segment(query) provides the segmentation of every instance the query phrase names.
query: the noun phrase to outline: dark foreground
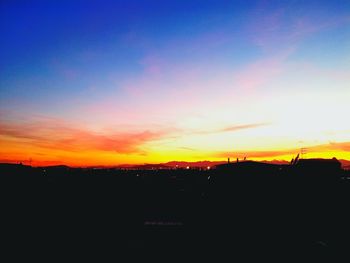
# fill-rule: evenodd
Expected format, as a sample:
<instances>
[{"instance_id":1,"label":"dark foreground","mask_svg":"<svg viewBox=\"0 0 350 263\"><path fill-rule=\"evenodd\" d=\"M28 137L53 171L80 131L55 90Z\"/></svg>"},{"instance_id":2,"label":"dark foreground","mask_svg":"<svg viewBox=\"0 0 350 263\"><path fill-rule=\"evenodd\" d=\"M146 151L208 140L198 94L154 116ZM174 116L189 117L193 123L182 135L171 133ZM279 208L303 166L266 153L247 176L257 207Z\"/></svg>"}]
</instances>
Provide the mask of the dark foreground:
<instances>
[{"instance_id":1,"label":"dark foreground","mask_svg":"<svg viewBox=\"0 0 350 263\"><path fill-rule=\"evenodd\" d=\"M20 258L50 261L54 259L71 260L117 261L126 257L130 259L160 259L165 262L172 260L202 260L239 259L238 262L274 259L283 262L287 260L301 260L333 262L343 261L348 263L350 247L349 216L350 184L344 171L331 175L324 176L310 175L311 171L299 171L286 167L266 174L258 169L246 171L211 170L207 171L179 170L137 171L70 169L63 167L45 169L22 166L2 165L0 170L1 204L1 238L3 242L2 251L13 259Z\"/></svg>"}]
</instances>

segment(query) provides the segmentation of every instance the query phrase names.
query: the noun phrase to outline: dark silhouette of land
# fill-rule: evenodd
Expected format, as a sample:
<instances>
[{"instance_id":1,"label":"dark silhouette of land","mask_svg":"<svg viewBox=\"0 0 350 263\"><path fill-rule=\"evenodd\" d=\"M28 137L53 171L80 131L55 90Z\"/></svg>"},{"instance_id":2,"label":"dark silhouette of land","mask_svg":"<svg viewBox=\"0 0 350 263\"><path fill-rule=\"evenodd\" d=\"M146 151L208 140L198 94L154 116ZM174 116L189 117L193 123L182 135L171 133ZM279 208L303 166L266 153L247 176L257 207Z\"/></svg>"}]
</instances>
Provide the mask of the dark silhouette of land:
<instances>
[{"instance_id":1,"label":"dark silhouette of land","mask_svg":"<svg viewBox=\"0 0 350 263\"><path fill-rule=\"evenodd\" d=\"M24 165L0 164L1 210L1 238L4 244L2 248L14 258L20 255L30 258L41 258L47 261L54 259L98 260L111 259L115 261L124 256L168 260L236 259L255 260L275 259L283 262L290 259L315 261L320 260L331 261L348 258L350 239L349 223L350 172L342 169L337 159L297 159L291 164L270 164L251 161L230 162L206 169L194 169L157 167L160 169L125 169L109 168L101 169L58 166L36 168Z\"/></svg>"}]
</instances>

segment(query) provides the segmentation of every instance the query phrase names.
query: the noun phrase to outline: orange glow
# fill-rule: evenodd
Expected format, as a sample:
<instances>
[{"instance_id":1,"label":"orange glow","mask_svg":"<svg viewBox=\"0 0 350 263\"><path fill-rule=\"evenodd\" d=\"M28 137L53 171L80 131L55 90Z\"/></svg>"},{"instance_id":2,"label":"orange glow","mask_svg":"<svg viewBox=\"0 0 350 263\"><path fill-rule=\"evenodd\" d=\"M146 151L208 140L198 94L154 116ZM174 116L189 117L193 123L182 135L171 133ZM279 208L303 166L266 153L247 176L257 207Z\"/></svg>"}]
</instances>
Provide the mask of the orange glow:
<instances>
[{"instance_id":1,"label":"orange glow","mask_svg":"<svg viewBox=\"0 0 350 263\"><path fill-rule=\"evenodd\" d=\"M108 127L103 129L99 126L90 126L77 123L43 117L29 118L25 121L6 120L0 122L0 162L21 162L37 166L59 164L64 164L72 166L86 166L155 163L162 163L170 161L224 161L228 157L241 159L245 157L251 160L272 160L276 159L290 161L303 148L307 148L304 158L336 158L350 160L350 128L348 122L336 117L338 112L345 112L347 105L346 97L334 93L333 97L337 99L337 104L330 108L324 108L322 102L327 103L327 96L320 96L312 109L305 111L306 107L297 108L289 101L293 96L280 98L276 100L267 102L252 100L255 104L251 111L245 111L239 103L225 111L220 108L209 110L209 106L202 112L203 116L197 115L191 115L180 118L175 122L167 126L142 124L135 126ZM312 99L312 95L305 95L298 100L299 105L307 104L307 100ZM243 122L234 121L232 116L238 116L247 121ZM266 120L258 116L256 112L260 113Z\"/></svg>"},{"instance_id":2,"label":"orange glow","mask_svg":"<svg viewBox=\"0 0 350 263\"><path fill-rule=\"evenodd\" d=\"M79 143L67 143L65 147L63 142L51 141L50 140L38 143L32 138L21 138L10 136L1 136L0 162L20 162L37 166L64 164L72 166L89 166L104 165L109 166L123 164L158 163L166 162L174 160L183 161L194 161L207 160L216 161L225 160L229 157L234 158L242 158L246 157L251 160L291 160L296 154L300 152L300 148L282 149L263 151L256 150L238 151L212 151L208 150L197 151L193 149L187 149L168 147L168 149L161 147L156 147L147 141L139 141L138 144L122 148L129 150L125 152L119 152L112 150L98 141L91 142L81 137ZM336 143L311 146L307 148L307 151L304 155L305 158L331 158L346 159L350 160L350 142L344 142L342 143ZM134 140L125 141L125 145L131 141L133 144ZM144 140L148 136L141 136Z\"/></svg>"},{"instance_id":3,"label":"orange glow","mask_svg":"<svg viewBox=\"0 0 350 263\"><path fill-rule=\"evenodd\" d=\"M316 1L312 3L274 4L269 1L231 1L213 1L219 3L198 5L190 4L184 13L185 1L174 5L162 0L161 4L141 5L122 3L94 5L78 4L72 8L80 14L66 7L66 1L42 1L55 3L53 7L18 3L1 5L0 45L2 49L0 79L0 162L21 162L38 166L42 165L63 164L74 166L86 166L155 163L174 161L225 161L228 157L253 160L291 160L303 148L307 148L304 158L322 157L327 158L350 159L350 123L347 116L350 111L350 87L349 10L336 1ZM56 2L62 2L62 12L56 12ZM71 20L72 28L65 24Z\"/></svg>"}]
</instances>

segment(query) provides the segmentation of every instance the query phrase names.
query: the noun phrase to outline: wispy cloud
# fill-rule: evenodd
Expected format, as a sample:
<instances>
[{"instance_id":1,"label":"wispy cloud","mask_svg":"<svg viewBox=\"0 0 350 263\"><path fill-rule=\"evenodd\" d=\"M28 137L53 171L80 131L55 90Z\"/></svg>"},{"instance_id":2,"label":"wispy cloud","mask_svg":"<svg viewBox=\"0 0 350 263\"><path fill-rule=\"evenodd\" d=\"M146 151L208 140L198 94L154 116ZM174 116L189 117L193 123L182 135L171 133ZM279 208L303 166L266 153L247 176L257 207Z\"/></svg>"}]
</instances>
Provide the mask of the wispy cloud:
<instances>
[{"instance_id":1,"label":"wispy cloud","mask_svg":"<svg viewBox=\"0 0 350 263\"><path fill-rule=\"evenodd\" d=\"M329 142L329 144L318 145L310 147L308 147L308 150L313 151L320 151L333 150L344 151L349 152L349 158L350 156L350 142Z\"/></svg>"},{"instance_id":2,"label":"wispy cloud","mask_svg":"<svg viewBox=\"0 0 350 263\"><path fill-rule=\"evenodd\" d=\"M3 136L12 140L17 140L21 143L48 149L55 149L74 152L79 151L97 150L100 151L114 151L118 153L127 154L135 153L138 154L144 154L145 152L142 146L146 143L161 138L167 133L163 131L153 131L147 130L136 132L131 132L127 133L123 132L119 132L104 134L85 129L69 126L67 123L54 121L34 121L36 122L18 123L0 123L0 136Z\"/></svg>"},{"instance_id":3,"label":"wispy cloud","mask_svg":"<svg viewBox=\"0 0 350 263\"><path fill-rule=\"evenodd\" d=\"M223 127L224 128L209 130L201 130L188 132L191 134L210 134L226 132L235 132L247 129L251 129L258 128L264 126L269 125L269 123L252 123L248 124L241 124Z\"/></svg>"},{"instance_id":4,"label":"wispy cloud","mask_svg":"<svg viewBox=\"0 0 350 263\"><path fill-rule=\"evenodd\" d=\"M298 8L298 4L291 2L278 8L272 9L268 1L263 1L251 12L249 21L247 24L247 33L253 43L264 51L267 52L273 52L281 47L295 48L299 43L309 36L316 33L336 27L345 25L350 23L350 16L342 14L334 15L327 14L325 10L321 11L306 5L303 9Z\"/></svg>"},{"instance_id":5,"label":"wispy cloud","mask_svg":"<svg viewBox=\"0 0 350 263\"><path fill-rule=\"evenodd\" d=\"M280 150L260 151L256 151L250 150L252 151L238 151L233 153L225 152L220 152L216 154L215 153L215 157L222 158L226 158L229 156L231 156L239 158L247 157L250 158L266 158L277 157L279 156L293 154L299 152L296 150Z\"/></svg>"},{"instance_id":6,"label":"wispy cloud","mask_svg":"<svg viewBox=\"0 0 350 263\"><path fill-rule=\"evenodd\" d=\"M228 132L237 132L242 130L253 129L254 129L268 125L270 124L268 123L249 123L247 124L237 124L220 128L215 129L199 130L178 130L176 131L180 134L189 135L203 135L219 133Z\"/></svg>"},{"instance_id":7,"label":"wispy cloud","mask_svg":"<svg viewBox=\"0 0 350 263\"><path fill-rule=\"evenodd\" d=\"M231 156L239 158L247 157L250 158L273 158L281 156L290 155L294 155L300 152L300 148L292 148L288 149L280 150L258 151L251 150L243 151L238 151L233 153L225 152L220 152L214 155L215 157L222 158L226 158L227 156ZM305 148L307 153L312 153L327 152L332 151L336 152L340 151L345 152L350 152L350 142L331 142L327 144L313 145ZM350 158L350 153L349 156Z\"/></svg>"},{"instance_id":8,"label":"wispy cloud","mask_svg":"<svg viewBox=\"0 0 350 263\"><path fill-rule=\"evenodd\" d=\"M179 147L177 148L189 151L197 151L193 148L189 147Z\"/></svg>"},{"instance_id":9,"label":"wispy cloud","mask_svg":"<svg viewBox=\"0 0 350 263\"><path fill-rule=\"evenodd\" d=\"M246 129L258 128L259 127L268 125L268 123L255 123L251 124L237 125L226 127L220 130L221 131L225 132L236 131Z\"/></svg>"},{"instance_id":10,"label":"wispy cloud","mask_svg":"<svg viewBox=\"0 0 350 263\"><path fill-rule=\"evenodd\" d=\"M268 57L263 58L251 63L237 71L233 75L234 79L234 83L238 88L242 90L248 95L252 95L260 88L267 84L273 80L282 73L285 69L285 62L290 55L294 52L294 48L287 48L287 49Z\"/></svg>"}]
</instances>

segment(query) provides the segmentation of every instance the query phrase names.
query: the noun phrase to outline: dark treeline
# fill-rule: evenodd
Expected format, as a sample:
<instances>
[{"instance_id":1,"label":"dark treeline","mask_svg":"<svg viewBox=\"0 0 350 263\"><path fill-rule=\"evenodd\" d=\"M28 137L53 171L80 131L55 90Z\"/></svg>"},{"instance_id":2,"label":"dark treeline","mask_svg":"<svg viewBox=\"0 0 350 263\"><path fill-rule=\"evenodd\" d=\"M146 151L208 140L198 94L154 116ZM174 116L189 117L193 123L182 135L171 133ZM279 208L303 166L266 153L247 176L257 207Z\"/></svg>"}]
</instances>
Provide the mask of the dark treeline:
<instances>
[{"instance_id":1,"label":"dark treeline","mask_svg":"<svg viewBox=\"0 0 350 263\"><path fill-rule=\"evenodd\" d=\"M61 166L57 167L33 168L28 166L4 164L0 165L1 208L3 249L15 257L23 254L28 258L58 259L118 259L122 256L135 257L159 257L164 260L173 259L185 260L188 256L195 259L242 258L249 260L278 259L323 260L346 259L350 243L348 203L350 195L349 173L337 167L308 163L297 165L270 165L251 162L236 164L229 163L210 170L180 169L158 170L82 169Z\"/></svg>"}]
</instances>

